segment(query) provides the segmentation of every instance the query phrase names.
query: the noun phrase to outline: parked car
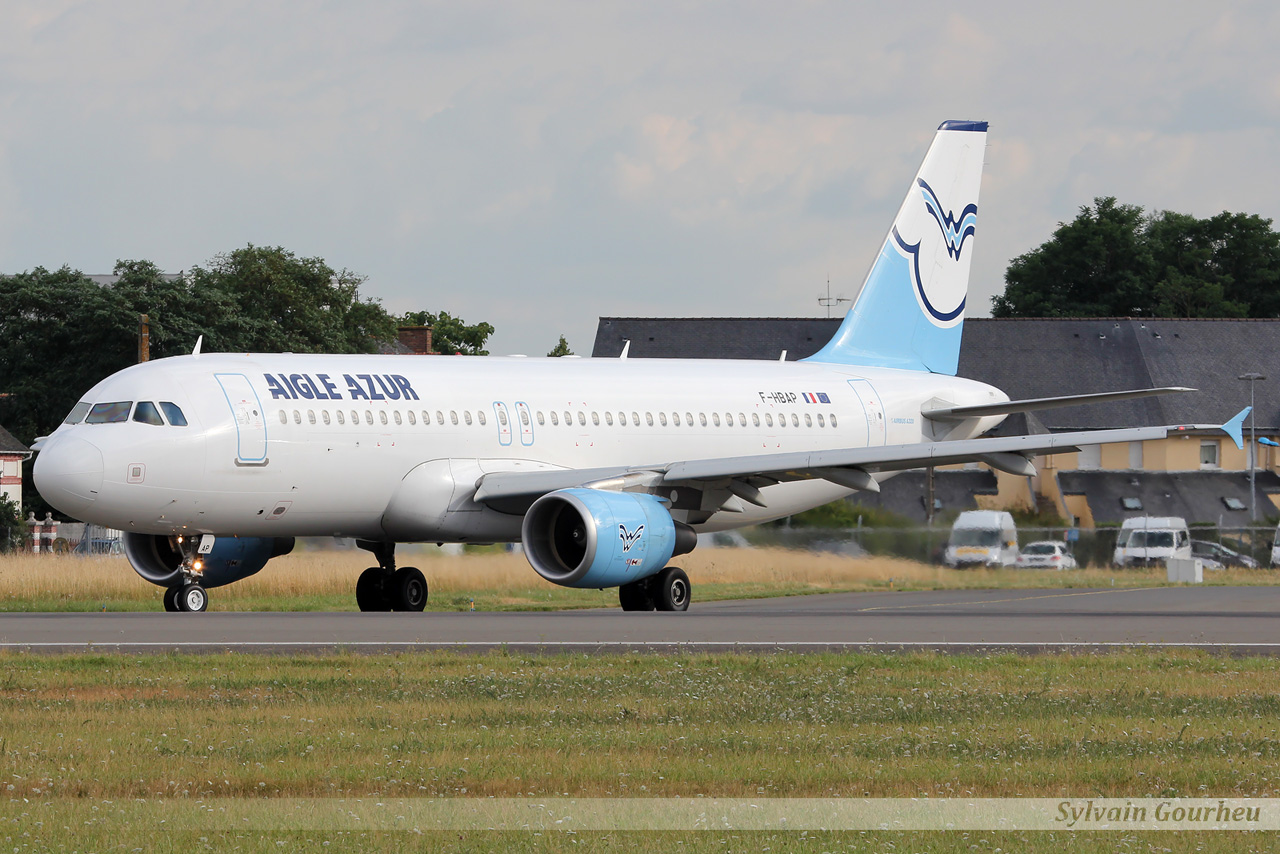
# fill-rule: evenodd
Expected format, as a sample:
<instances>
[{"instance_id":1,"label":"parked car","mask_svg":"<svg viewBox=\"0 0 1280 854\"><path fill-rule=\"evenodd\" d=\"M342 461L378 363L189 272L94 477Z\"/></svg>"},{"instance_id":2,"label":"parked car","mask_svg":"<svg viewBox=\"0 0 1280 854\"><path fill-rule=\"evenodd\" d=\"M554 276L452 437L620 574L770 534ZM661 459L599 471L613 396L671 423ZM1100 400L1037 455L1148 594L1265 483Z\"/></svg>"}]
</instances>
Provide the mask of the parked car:
<instances>
[{"instance_id":1,"label":"parked car","mask_svg":"<svg viewBox=\"0 0 1280 854\"><path fill-rule=\"evenodd\" d=\"M1219 543L1209 541L1191 540L1191 547L1192 557L1201 560L1205 569L1219 569L1226 567L1258 568L1258 562L1251 557L1240 553Z\"/></svg>"},{"instance_id":2,"label":"parked car","mask_svg":"<svg viewBox=\"0 0 1280 854\"><path fill-rule=\"evenodd\" d=\"M1002 511L977 510L962 512L955 521L944 554L944 562L951 567L983 565L990 567L1015 565L1018 556L1017 535L1014 521L1010 513Z\"/></svg>"},{"instance_id":3,"label":"parked car","mask_svg":"<svg viewBox=\"0 0 1280 854\"><path fill-rule=\"evenodd\" d=\"M1016 565L1021 568L1054 569L1063 570L1077 568L1077 562L1067 550L1064 543L1053 541L1038 541L1022 546Z\"/></svg>"},{"instance_id":4,"label":"parked car","mask_svg":"<svg viewBox=\"0 0 1280 854\"><path fill-rule=\"evenodd\" d=\"M1144 516L1125 519L1118 536L1113 556L1113 565L1122 568L1129 567L1163 565L1171 558L1190 559L1191 553L1189 532L1185 519L1178 517L1160 517Z\"/></svg>"}]
</instances>

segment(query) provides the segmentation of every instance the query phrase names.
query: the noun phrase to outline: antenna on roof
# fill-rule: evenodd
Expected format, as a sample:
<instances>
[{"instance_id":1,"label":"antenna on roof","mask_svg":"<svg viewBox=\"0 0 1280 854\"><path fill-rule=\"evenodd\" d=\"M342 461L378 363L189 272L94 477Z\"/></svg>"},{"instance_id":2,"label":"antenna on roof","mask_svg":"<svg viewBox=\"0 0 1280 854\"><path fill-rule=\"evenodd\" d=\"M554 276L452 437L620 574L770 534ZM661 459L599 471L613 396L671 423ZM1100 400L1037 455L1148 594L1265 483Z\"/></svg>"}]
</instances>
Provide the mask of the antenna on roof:
<instances>
[{"instance_id":1,"label":"antenna on roof","mask_svg":"<svg viewBox=\"0 0 1280 854\"><path fill-rule=\"evenodd\" d=\"M827 281L827 285L826 296L819 295L818 300L819 304L827 308L827 317L831 318L831 307L840 303L851 302L850 298L838 297L832 298L830 294L830 279L828 274Z\"/></svg>"}]
</instances>

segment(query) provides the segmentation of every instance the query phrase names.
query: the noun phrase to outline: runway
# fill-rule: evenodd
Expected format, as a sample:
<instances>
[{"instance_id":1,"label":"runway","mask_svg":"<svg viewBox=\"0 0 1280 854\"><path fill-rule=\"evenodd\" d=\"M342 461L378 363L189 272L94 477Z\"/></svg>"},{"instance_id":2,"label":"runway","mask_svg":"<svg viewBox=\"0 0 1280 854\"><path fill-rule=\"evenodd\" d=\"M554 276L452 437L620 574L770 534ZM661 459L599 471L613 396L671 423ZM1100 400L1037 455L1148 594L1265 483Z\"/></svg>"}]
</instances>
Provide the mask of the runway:
<instances>
[{"instance_id":1,"label":"runway","mask_svg":"<svg viewBox=\"0 0 1280 854\"><path fill-rule=\"evenodd\" d=\"M613 652L635 650L688 650L795 651L928 649L955 652L1006 650L1027 653L1140 646L1195 647L1235 654L1280 655L1280 587L1177 588L847 593L693 604L687 613L635 613L611 609L550 612L442 613L21 613L0 615L0 649L41 651L210 652L229 650L274 653L343 650L375 652L437 649Z\"/></svg>"}]
</instances>

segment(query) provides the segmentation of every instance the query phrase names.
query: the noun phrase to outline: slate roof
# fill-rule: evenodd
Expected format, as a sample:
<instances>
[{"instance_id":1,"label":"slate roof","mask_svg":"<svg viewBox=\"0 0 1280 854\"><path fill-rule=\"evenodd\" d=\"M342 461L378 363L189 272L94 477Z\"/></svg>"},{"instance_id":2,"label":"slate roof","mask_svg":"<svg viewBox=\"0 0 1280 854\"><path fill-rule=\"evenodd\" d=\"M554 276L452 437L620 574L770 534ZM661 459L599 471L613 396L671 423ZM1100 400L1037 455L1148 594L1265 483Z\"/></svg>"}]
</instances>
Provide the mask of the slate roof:
<instances>
[{"instance_id":1,"label":"slate roof","mask_svg":"<svg viewBox=\"0 0 1280 854\"><path fill-rule=\"evenodd\" d=\"M926 523L925 498L927 493L924 470L902 472L881 484L881 493L856 492L849 500L863 507L880 508L908 518L920 524ZM974 495L995 495L999 491L996 475L989 470L944 470L934 472L934 498L942 503L934 516L957 511L978 509Z\"/></svg>"},{"instance_id":2,"label":"slate roof","mask_svg":"<svg viewBox=\"0 0 1280 854\"><path fill-rule=\"evenodd\" d=\"M20 442L0 425L0 453L7 454L24 454L29 452L29 449Z\"/></svg>"},{"instance_id":3,"label":"slate roof","mask_svg":"<svg viewBox=\"0 0 1280 854\"><path fill-rule=\"evenodd\" d=\"M1166 424L1223 422L1248 404L1249 385L1235 378L1254 371L1270 378L1257 384L1256 415L1259 432L1280 433L1280 319L982 319L965 320L958 374L997 386L1016 399L1160 386L1186 386L1200 389L1196 393L1038 412L1037 417L1052 431ZM840 318L613 318L600 318L593 357L617 357L626 338L631 340L630 356L640 358L718 358L774 360L786 348L788 361L812 355L836 332Z\"/></svg>"},{"instance_id":4,"label":"slate roof","mask_svg":"<svg viewBox=\"0 0 1280 854\"><path fill-rule=\"evenodd\" d=\"M1247 472L1233 471L1153 472L1061 471L1058 476L1063 494L1086 494L1095 523L1118 523L1131 516L1179 516L1191 523L1219 523L1226 527L1243 527L1251 525L1249 480ZM1275 515L1274 505L1264 496L1280 493L1280 477L1268 471L1256 471L1259 517L1260 521ZM1142 510L1126 510L1120 501L1131 496L1142 500ZM1232 511L1226 505L1223 498L1234 498L1242 504L1244 509Z\"/></svg>"}]
</instances>

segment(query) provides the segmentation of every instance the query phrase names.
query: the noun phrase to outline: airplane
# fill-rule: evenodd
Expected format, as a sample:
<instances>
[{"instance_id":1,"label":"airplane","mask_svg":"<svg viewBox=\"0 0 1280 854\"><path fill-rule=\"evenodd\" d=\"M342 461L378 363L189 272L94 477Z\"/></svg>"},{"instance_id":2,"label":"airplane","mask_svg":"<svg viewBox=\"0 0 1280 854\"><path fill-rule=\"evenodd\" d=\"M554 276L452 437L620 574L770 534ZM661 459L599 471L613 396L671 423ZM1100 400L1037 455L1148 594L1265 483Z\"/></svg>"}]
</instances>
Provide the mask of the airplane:
<instances>
[{"instance_id":1,"label":"airplane","mask_svg":"<svg viewBox=\"0 0 1280 854\"><path fill-rule=\"evenodd\" d=\"M163 606L170 611L201 612L209 606L207 590L252 576L303 536L352 537L378 560L358 578L354 592L361 611L422 611L429 587L419 568L395 565L396 543L521 543L533 570L558 586L617 589L623 611L685 611L692 598L690 579L671 559L693 550L699 534L767 522L863 491L906 469L979 461L1009 473L1033 475L1032 457L1102 442L1142 441L1204 426L1189 425L985 438L1009 413L1190 390L1165 387L1018 401L987 384L956 377L988 123L949 120L940 125L857 297L832 340L807 360L790 361L542 358L200 353L142 363L112 374L89 390L57 429L38 441L33 481L47 502L69 516L123 531L124 552L139 576L166 589ZM1221 427L1240 445L1244 412Z\"/></svg>"}]
</instances>

